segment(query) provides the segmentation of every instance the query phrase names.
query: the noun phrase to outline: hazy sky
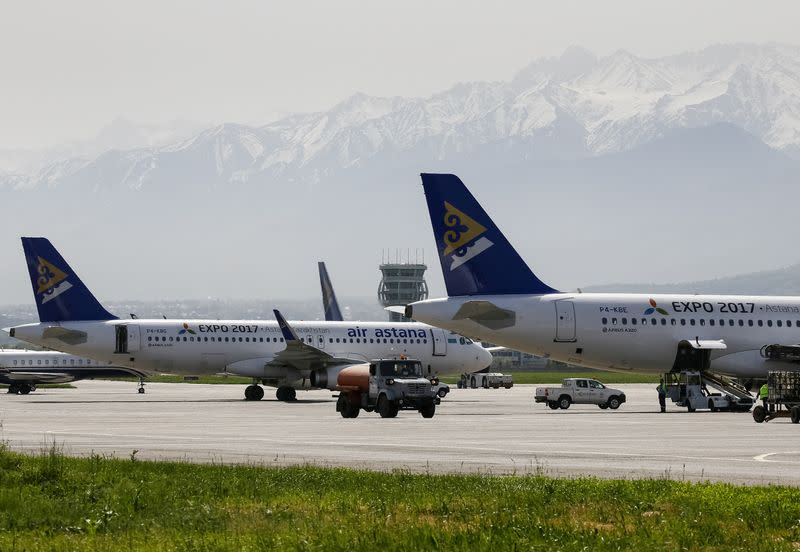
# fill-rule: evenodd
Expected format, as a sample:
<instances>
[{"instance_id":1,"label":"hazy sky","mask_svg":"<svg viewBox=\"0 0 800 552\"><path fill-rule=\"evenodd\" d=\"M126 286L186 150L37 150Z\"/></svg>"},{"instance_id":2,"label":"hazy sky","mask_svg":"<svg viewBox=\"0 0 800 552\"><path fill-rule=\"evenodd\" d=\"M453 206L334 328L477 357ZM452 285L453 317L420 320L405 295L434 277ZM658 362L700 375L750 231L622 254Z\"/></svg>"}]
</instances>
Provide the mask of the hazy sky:
<instances>
[{"instance_id":1,"label":"hazy sky","mask_svg":"<svg viewBox=\"0 0 800 552\"><path fill-rule=\"evenodd\" d=\"M795 0L720 0L652 2L639 0L478 2L459 0L411 0L384 2L351 0L325 1L141 1L124 3L101 0L54 2L0 0L0 149L38 148L87 137L118 116L141 122L163 122L178 119L213 123L227 121L259 123L289 112L325 109L356 91L377 95L428 95L460 81L506 79L534 58L559 54L568 46L577 44L603 55L622 47L642 56L658 56L702 47L716 42L796 42L800 3Z\"/></svg>"}]
</instances>

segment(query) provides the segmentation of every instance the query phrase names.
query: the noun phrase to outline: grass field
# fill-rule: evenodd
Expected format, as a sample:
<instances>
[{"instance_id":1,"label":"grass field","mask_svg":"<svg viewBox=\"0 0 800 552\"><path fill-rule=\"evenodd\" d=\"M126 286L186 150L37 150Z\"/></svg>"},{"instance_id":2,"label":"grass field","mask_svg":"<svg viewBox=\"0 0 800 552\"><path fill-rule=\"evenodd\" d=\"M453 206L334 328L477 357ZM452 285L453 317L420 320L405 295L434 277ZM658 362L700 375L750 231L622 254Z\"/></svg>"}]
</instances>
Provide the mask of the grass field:
<instances>
[{"instance_id":1,"label":"grass field","mask_svg":"<svg viewBox=\"0 0 800 552\"><path fill-rule=\"evenodd\" d=\"M567 480L533 476L414 475L400 472L382 473L308 467L274 468L141 462L134 459L66 458L54 448L35 457L21 456L0 447L0 550L290 550L404 550L429 549L458 550L701 550L796 551L800 546L800 489L779 487L738 487L725 484L696 484L666 480L612 481L592 479Z\"/></svg>"}]
</instances>

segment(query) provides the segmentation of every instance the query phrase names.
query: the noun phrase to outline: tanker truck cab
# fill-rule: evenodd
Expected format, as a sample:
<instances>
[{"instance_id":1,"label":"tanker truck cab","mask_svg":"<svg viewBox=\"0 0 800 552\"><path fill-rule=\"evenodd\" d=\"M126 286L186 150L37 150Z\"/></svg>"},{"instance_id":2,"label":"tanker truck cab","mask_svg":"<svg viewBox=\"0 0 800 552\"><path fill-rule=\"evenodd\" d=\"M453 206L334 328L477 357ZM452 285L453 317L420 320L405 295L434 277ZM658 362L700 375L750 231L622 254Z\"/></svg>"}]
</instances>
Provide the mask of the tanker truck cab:
<instances>
[{"instance_id":1,"label":"tanker truck cab","mask_svg":"<svg viewBox=\"0 0 800 552\"><path fill-rule=\"evenodd\" d=\"M399 410L417 410L425 418L434 417L436 405L440 403L440 399L430 380L426 379L421 361L408 359L379 359L371 361L368 365L354 366L343 369L340 373L337 382L337 389L341 392L337 401L337 410L345 418L355 418L361 409L368 412L377 411L383 419L397 417Z\"/></svg>"}]
</instances>

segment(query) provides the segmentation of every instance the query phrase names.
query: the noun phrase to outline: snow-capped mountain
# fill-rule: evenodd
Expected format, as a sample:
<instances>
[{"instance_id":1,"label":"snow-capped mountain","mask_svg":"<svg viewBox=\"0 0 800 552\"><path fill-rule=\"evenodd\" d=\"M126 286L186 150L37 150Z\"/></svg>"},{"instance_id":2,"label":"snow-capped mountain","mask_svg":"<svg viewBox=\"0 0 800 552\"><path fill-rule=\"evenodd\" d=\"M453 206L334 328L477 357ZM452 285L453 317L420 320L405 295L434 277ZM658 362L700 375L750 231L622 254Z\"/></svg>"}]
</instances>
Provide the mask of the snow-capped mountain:
<instances>
[{"instance_id":1,"label":"snow-capped mountain","mask_svg":"<svg viewBox=\"0 0 800 552\"><path fill-rule=\"evenodd\" d=\"M333 171L362 166L379 159L410 155L421 160L446 160L476 152L490 146L523 159L573 159L627 151L681 128L697 128L727 122L746 130L772 148L800 157L800 47L775 44L759 45L719 45L696 52L649 60L621 50L601 59L581 48L570 48L559 58L537 59L508 82L466 82L427 98L377 98L358 93L325 112L293 115L261 127L225 124L167 144L161 139L148 139L156 132L140 133L131 125L120 120L101 133L110 146L104 153L59 160L34 172L0 175L0 188L33 188L59 185L66 182L138 189L162 182L164 175L214 187L227 184L262 183L273 177L314 181ZM102 173L103 183L87 182Z\"/></svg>"}]
</instances>

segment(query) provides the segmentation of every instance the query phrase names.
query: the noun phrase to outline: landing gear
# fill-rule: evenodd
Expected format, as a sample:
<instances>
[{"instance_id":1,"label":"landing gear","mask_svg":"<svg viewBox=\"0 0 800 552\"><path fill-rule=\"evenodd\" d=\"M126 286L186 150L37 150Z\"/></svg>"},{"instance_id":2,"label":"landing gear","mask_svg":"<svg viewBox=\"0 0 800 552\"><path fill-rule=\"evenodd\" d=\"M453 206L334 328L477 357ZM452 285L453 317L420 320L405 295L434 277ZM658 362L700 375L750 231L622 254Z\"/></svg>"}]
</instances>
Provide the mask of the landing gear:
<instances>
[{"instance_id":1,"label":"landing gear","mask_svg":"<svg viewBox=\"0 0 800 552\"><path fill-rule=\"evenodd\" d=\"M290 402L296 400L296 391L294 388L287 386L282 386L277 389L276 393L276 397L279 401Z\"/></svg>"},{"instance_id":2,"label":"landing gear","mask_svg":"<svg viewBox=\"0 0 800 552\"><path fill-rule=\"evenodd\" d=\"M26 395L35 390L35 386L30 384L24 383L9 385L7 393L12 394L17 394Z\"/></svg>"},{"instance_id":3,"label":"landing gear","mask_svg":"<svg viewBox=\"0 0 800 552\"><path fill-rule=\"evenodd\" d=\"M264 391L263 388L255 384L253 384L246 387L245 392L245 399L249 401L257 401L262 399L264 395Z\"/></svg>"},{"instance_id":4,"label":"landing gear","mask_svg":"<svg viewBox=\"0 0 800 552\"><path fill-rule=\"evenodd\" d=\"M17 384L13 384L9 385L7 393L10 394L18 394L19 392L19 385Z\"/></svg>"},{"instance_id":5,"label":"landing gear","mask_svg":"<svg viewBox=\"0 0 800 552\"><path fill-rule=\"evenodd\" d=\"M138 392L139 394L143 394L145 393L145 389L144 387L145 385L143 380L141 379L140 378L138 385L137 393Z\"/></svg>"}]
</instances>

